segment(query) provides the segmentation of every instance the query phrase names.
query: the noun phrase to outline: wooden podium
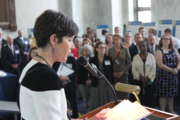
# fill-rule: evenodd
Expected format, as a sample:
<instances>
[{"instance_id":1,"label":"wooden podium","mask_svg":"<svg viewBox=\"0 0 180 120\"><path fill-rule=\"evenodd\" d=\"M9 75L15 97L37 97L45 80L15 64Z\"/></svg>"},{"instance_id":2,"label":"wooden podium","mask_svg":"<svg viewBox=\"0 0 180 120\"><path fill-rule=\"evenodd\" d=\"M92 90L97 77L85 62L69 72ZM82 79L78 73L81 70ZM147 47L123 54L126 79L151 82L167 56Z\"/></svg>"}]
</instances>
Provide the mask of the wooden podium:
<instances>
[{"instance_id":1,"label":"wooden podium","mask_svg":"<svg viewBox=\"0 0 180 120\"><path fill-rule=\"evenodd\" d=\"M144 107L151 112L152 112L153 116L158 116L156 117L165 118L167 120L180 120L180 116L166 112L151 108L148 107ZM106 108L111 108L115 106L116 105L118 104L114 102L111 102L106 104L105 105L98 108L86 114L81 117L83 119L88 119L92 118L95 114Z\"/></svg>"}]
</instances>

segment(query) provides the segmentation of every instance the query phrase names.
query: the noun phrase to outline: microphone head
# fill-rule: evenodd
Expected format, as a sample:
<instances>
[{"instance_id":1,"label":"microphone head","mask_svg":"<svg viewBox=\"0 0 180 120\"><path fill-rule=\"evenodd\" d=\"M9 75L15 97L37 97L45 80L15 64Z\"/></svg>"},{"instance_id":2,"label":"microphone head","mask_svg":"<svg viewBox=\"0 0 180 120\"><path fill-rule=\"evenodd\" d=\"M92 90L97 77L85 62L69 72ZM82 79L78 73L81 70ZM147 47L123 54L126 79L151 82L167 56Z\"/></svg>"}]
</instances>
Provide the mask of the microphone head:
<instances>
[{"instance_id":1,"label":"microphone head","mask_svg":"<svg viewBox=\"0 0 180 120\"><path fill-rule=\"evenodd\" d=\"M79 57L78 62L79 65L83 65L83 66L87 64L88 64L88 62L84 56L80 56L82 57Z\"/></svg>"}]
</instances>

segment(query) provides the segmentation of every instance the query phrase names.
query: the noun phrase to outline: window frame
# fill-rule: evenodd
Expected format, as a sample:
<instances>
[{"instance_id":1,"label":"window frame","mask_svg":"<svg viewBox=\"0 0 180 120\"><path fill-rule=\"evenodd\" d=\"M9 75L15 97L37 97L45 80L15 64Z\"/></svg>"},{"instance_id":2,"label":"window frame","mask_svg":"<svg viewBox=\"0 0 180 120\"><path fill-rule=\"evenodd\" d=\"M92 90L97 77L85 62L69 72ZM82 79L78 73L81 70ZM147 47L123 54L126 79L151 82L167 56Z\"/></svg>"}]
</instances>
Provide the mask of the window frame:
<instances>
[{"instance_id":1,"label":"window frame","mask_svg":"<svg viewBox=\"0 0 180 120\"><path fill-rule=\"evenodd\" d=\"M139 7L138 4L138 0L135 0L135 18L138 22L139 21L139 17L138 16L139 12L144 11L151 11L152 13L152 6L150 7ZM151 1L152 3L152 0ZM152 20L152 19L151 18L151 20ZM143 22L143 21L142 20L142 22Z\"/></svg>"},{"instance_id":2,"label":"window frame","mask_svg":"<svg viewBox=\"0 0 180 120\"><path fill-rule=\"evenodd\" d=\"M0 21L0 28L7 30L16 31L17 29L16 19L15 6L15 0L3 0L3 2L5 6L5 10L1 10L4 12L5 16L3 17L5 17L5 21Z\"/></svg>"}]
</instances>

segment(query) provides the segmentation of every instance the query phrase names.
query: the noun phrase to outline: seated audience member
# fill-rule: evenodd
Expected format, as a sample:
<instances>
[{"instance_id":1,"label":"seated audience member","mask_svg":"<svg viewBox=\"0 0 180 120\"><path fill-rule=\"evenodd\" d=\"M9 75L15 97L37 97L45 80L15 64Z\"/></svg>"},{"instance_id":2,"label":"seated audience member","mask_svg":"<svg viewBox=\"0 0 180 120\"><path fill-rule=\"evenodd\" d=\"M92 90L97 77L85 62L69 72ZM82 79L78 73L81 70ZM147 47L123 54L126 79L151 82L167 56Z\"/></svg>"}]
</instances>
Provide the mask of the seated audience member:
<instances>
[{"instance_id":1,"label":"seated audience member","mask_svg":"<svg viewBox=\"0 0 180 120\"><path fill-rule=\"evenodd\" d=\"M157 92L156 94L159 98L160 109L164 111L166 110L166 106L168 108L169 112L175 113L174 110L174 97L178 95L178 89L179 83L178 76L178 72L180 68L180 58L179 54L175 48L174 48L171 36L164 35L161 39L159 45L159 50L157 50L155 55L156 57L157 66L156 79L155 83Z\"/></svg>"},{"instance_id":2,"label":"seated audience member","mask_svg":"<svg viewBox=\"0 0 180 120\"><path fill-rule=\"evenodd\" d=\"M29 60L29 56L30 44L29 40L23 36L23 34L21 30L18 30L18 37L14 39L14 44L18 46L20 50L20 53L22 57L22 60L21 63L22 61L21 65L23 66L20 66L22 70L23 68Z\"/></svg>"},{"instance_id":3,"label":"seated audience member","mask_svg":"<svg viewBox=\"0 0 180 120\"><path fill-rule=\"evenodd\" d=\"M90 99L90 110L92 110L105 104L113 100L113 94L111 89L107 83L106 83L104 79L99 79L91 75L92 82L91 83L92 86L90 92L91 90ZM106 56L106 47L105 43L101 42L100 42L98 43L97 43L94 50L95 52L95 56L91 58L90 59L89 61L92 66L96 66L98 70L102 72L107 78L111 84L114 84L113 69L113 65L111 60L110 57Z\"/></svg>"},{"instance_id":4,"label":"seated audience member","mask_svg":"<svg viewBox=\"0 0 180 120\"><path fill-rule=\"evenodd\" d=\"M139 44L140 53L135 56L134 57L132 63L132 72L135 83L141 87L140 98L142 104L148 106L152 106L153 102L152 104L153 99L152 82L154 81L156 73L156 65L155 58L152 54L147 52L147 49L145 41L141 41ZM148 100L151 99L151 101Z\"/></svg>"},{"instance_id":5,"label":"seated audience member","mask_svg":"<svg viewBox=\"0 0 180 120\"><path fill-rule=\"evenodd\" d=\"M14 44L14 40L10 35L8 36L7 37L7 45L3 46L2 51L2 63L3 69L7 72L13 73L18 75L20 74L20 70L19 68L21 64L21 57L20 50L18 46Z\"/></svg>"},{"instance_id":6,"label":"seated audience member","mask_svg":"<svg viewBox=\"0 0 180 120\"><path fill-rule=\"evenodd\" d=\"M157 42L157 38L153 35L149 36L148 35L147 42L147 51L154 55L157 49L158 49L158 45L156 44Z\"/></svg>"}]
</instances>

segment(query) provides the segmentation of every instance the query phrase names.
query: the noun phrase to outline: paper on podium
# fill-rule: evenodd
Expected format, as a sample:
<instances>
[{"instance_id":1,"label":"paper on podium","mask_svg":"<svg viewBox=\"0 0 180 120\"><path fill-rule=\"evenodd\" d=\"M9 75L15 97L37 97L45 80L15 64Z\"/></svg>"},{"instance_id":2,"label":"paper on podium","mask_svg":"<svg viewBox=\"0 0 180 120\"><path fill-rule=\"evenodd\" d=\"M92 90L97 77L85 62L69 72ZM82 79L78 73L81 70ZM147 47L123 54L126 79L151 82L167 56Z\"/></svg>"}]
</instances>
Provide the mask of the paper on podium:
<instances>
[{"instance_id":1,"label":"paper on podium","mask_svg":"<svg viewBox=\"0 0 180 120\"><path fill-rule=\"evenodd\" d=\"M133 103L128 100L123 100L123 101L110 110L108 111L106 115L108 120L141 120L141 119L146 117L152 113L150 112L145 108L137 102L135 102Z\"/></svg>"},{"instance_id":2,"label":"paper on podium","mask_svg":"<svg viewBox=\"0 0 180 120\"><path fill-rule=\"evenodd\" d=\"M61 64L58 69L57 72L58 76L67 76L75 72L70 68L62 64Z\"/></svg>"}]
</instances>

